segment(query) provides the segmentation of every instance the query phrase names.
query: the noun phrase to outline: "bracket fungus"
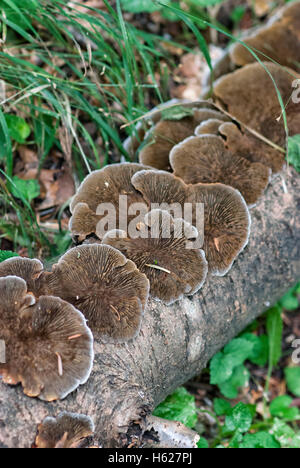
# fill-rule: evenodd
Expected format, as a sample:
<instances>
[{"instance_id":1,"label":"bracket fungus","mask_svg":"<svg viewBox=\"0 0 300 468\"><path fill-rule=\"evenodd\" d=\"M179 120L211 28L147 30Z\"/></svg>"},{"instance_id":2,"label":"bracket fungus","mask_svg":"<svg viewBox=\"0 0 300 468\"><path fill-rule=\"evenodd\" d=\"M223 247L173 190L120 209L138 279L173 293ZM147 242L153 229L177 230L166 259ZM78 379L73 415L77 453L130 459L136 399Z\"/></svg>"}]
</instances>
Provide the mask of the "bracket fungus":
<instances>
[{"instance_id":1,"label":"bracket fungus","mask_svg":"<svg viewBox=\"0 0 300 468\"><path fill-rule=\"evenodd\" d=\"M270 59L282 65L299 70L300 56L300 2L292 2L287 5L271 18L267 24L255 30L243 38L243 42L249 47L255 50L261 60ZM238 66L243 66L250 63L255 62L255 58L244 45L237 43L232 48L230 52L231 60Z\"/></svg>"},{"instance_id":2,"label":"bracket fungus","mask_svg":"<svg viewBox=\"0 0 300 468\"><path fill-rule=\"evenodd\" d=\"M168 203L169 194L180 194L178 201L172 196L172 202L181 204L184 198L183 205L191 207L192 216L191 225L198 226L197 218L199 204L204 207L204 250L210 273L219 276L225 275L231 267L234 261L246 246L249 241L251 220L249 210L245 201L240 192L233 188L220 183L210 184L201 183L194 185L187 185L180 179L171 174L157 171L144 171L134 176L132 182L139 191L147 198L151 198L154 191L157 203L163 204L166 198ZM159 187L158 192L154 190Z\"/></svg>"},{"instance_id":3,"label":"bracket fungus","mask_svg":"<svg viewBox=\"0 0 300 468\"><path fill-rule=\"evenodd\" d=\"M139 331L144 310L147 302L149 291L149 283L145 275L139 271L134 263L126 259L122 253L111 247L98 244L78 246L68 251L53 268L48 278L48 287L52 294L59 297L72 304L82 312L88 321L89 326L97 338L101 337L107 341L118 342L126 341L135 337Z\"/></svg>"},{"instance_id":4,"label":"bracket fungus","mask_svg":"<svg viewBox=\"0 0 300 468\"><path fill-rule=\"evenodd\" d=\"M127 201L128 205L135 203L144 203L144 201L138 192L134 188L131 183L131 178L137 172L148 168L139 164L127 163L122 163L104 167L106 168L90 173L82 183L71 203L70 208L72 213L72 217L70 221L70 230L74 236L78 236L82 242L87 236L98 233L98 236L102 237L102 233L97 228L98 223L104 218L109 208L115 209L116 215L113 220L122 223L120 218L124 214L123 209L119 207L121 195L127 196ZM130 216L127 217L130 221Z\"/></svg>"},{"instance_id":5,"label":"bracket fungus","mask_svg":"<svg viewBox=\"0 0 300 468\"><path fill-rule=\"evenodd\" d=\"M90 417L85 415L63 412L57 418L49 417L45 418L43 422L38 427L38 432L34 443L35 448L43 448L41 449L50 448L79 448L83 446L87 438L93 435L94 431L94 424Z\"/></svg>"},{"instance_id":6,"label":"bracket fungus","mask_svg":"<svg viewBox=\"0 0 300 468\"><path fill-rule=\"evenodd\" d=\"M195 128L202 122L212 118L218 118L223 121L228 121L228 117L215 109L213 105L207 101L204 101L200 104L194 103L195 108L184 104L176 109L171 107L166 115L162 114L161 118L151 130L150 129L145 138L145 144L139 154L139 159L140 163L161 170L170 171L169 154L173 147L181 141L194 134Z\"/></svg>"},{"instance_id":7,"label":"bracket fungus","mask_svg":"<svg viewBox=\"0 0 300 468\"><path fill-rule=\"evenodd\" d=\"M204 244L203 248L208 262L210 274L217 276L224 276L230 269L234 261L244 249L248 243L250 235L251 219L249 211L245 201L239 192L231 187L219 183L215 184L198 184L193 186L189 186L187 201L194 205L198 203L203 203L205 208L204 227Z\"/></svg>"},{"instance_id":8,"label":"bracket fungus","mask_svg":"<svg viewBox=\"0 0 300 468\"><path fill-rule=\"evenodd\" d=\"M0 313L0 337L5 343L5 363L0 365L0 374L4 382L11 385L22 384L25 395L32 397L38 397L43 400L52 401L64 398L81 384L85 383L89 377L92 368L94 355L93 350L93 337L82 314L71 305L56 297L43 296L35 303L34 295L28 295L25 280L13 276L9 276L0 279L0 294L1 298Z\"/></svg>"},{"instance_id":9,"label":"bracket fungus","mask_svg":"<svg viewBox=\"0 0 300 468\"><path fill-rule=\"evenodd\" d=\"M188 138L173 148L170 154L170 160L174 175L182 179L186 184L209 183L221 183L230 186L239 190L245 199L248 205L254 205L258 199L264 192L269 182L270 176L270 170L265 166L259 163L252 163L241 156L237 155L226 150L223 140L219 137L214 135L203 135Z\"/></svg>"},{"instance_id":10,"label":"bracket fungus","mask_svg":"<svg viewBox=\"0 0 300 468\"><path fill-rule=\"evenodd\" d=\"M39 260L35 259L24 258L18 257L12 257L0 263L0 278L10 276L16 276L22 279L26 282L28 291L30 293L37 297L43 294L43 273L44 269L43 265Z\"/></svg>"},{"instance_id":11,"label":"bracket fungus","mask_svg":"<svg viewBox=\"0 0 300 468\"><path fill-rule=\"evenodd\" d=\"M121 251L128 258L135 262L141 272L146 274L150 282L150 293L153 298L160 300L169 305L178 300L185 295L193 295L203 286L207 273L207 264L203 250L188 245L189 241L195 241L199 235L197 229L179 218L175 219L166 211L160 210L153 210L146 215L144 223L141 227L141 236L136 238L128 237L126 233L121 231L112 231L105 236L103 243L114 247Z\"/></svg>"},{"instance_id":12,"label":"bracket fungus","mask_svg":"<svg viewBox=\"0 0 300 468\"><path fill-rule=\"evenodd\" d=\"M286 134L283 122L282 112L275 86L269 75L260 63L254 63L246 66L236 71L221 78L215 83L214 92L215 97L222 107L227 109L229 113L243 124L257 132L277 146L281 147L285 146L286 138ZM272 76L281 95L283 101L286 106L287 122L290 135L294 135L299 133L300 123L300 114L298 104L294 103L291 97L293 89L293 82L297 76L294 71L272 63L264 62L264 65ZM270 160L271 168L275 171L282 169L284 162L284 154L274 149L272 153L274 160Z\"/></svg>"}]
</instances>

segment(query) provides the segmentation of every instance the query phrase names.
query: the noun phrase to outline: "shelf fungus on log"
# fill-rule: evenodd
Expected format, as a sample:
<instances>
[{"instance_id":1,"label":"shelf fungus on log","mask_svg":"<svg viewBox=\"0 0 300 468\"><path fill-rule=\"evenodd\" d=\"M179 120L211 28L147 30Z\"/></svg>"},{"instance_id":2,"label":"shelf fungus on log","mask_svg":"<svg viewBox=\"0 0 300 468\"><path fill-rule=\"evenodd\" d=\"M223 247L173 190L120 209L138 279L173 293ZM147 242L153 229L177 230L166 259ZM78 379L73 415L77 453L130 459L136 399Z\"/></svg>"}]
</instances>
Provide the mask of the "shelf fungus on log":
<instances>
[{"instance_id":1,"label":"shelf fungus on log","mask_svg":"<svg viewBox=\"0 0 300 468\"><path fill-rule=\"evenodd\" d=\"M270 169L259 163L252 163L241 156L227 150L222 139L215 135L203 135L188 138L173 148L170 154L170 160L174 175L182 179L186 184L209 183L221 183L232 187L240 191L249 206L253 206L264 192L270 180Z\"/></svg>"},{"instance_id":2,"label":"shelf fungus on log","mask_svg":"<svg viewBox=\"0 0 300 468\"><path fill-rule=\"evenodd\" d=\"M194 114L194 109L214 109L214 106L211 102L200 100L192 102L185 99L172 99L152 109L142 120L139 120L132 135L127 138L124 142L124 147L134 160L143 148L145 139L152 132L155 125L164 120L168 120L171 115L171 120L179 120L187 116L190 116Z\"/></svg>"},{"instance_id":3,"label":"shelf fungus on log","mask_svg":"<svg viewBox=\"0 0 300 468\"><path fill-rule=\"evenodd\" d=\"M34 447L39 449L58 448L79 448L83 447L89 437L93 436L94 430L94 426L93 422L89 416L74 413L62 412L57 418L49 417L45 418L43 422L38 427L38 432L35 440Z\"/></svg>"},{"instance_id":4,"label":"shelf fungus on log","mask_svg":"<svg viewBox=\"0 0 300 468\"><path fill-rule=\"evenodd\" d=\"M193 186L189 186L189 194L186 200L194 205L201 203L205 206L204 227L204 250L208 262L210 274L217 276L224 276L231 268L235 260L244 249L248 243L250 235L251 219L249 211L245 201L241 194L235 189L226 185L218 184L198 184Z\"/></svg>"},{"instance_id":5,"label":"shelf fungus on log","mask_svg":"<svg viewBox=\"0 0 300 468\"><path fill-rule=\"evenodd\" d=\"M137 269L136 265L117 250L109 246L96 244L92 245L83 245L72 249L65 254L53 268L47 282L49 291L54 295L59 297L72 304L82 312L88 321L89 326L97 339L101 337L104 341L117 342L123 342L134 338L140 330L141 322L149 293L149 283L145 275Z\"/></svg>"},{"instance_id":6,"label":"shelf fungus on log","mask_svg":"<svg viewBox=\"0 0 300 468\"><path fill-rule=\"evenodd\" d=\"M171 108L165 116L163 114L160 121L148 132L144 148L139 152L139 159L141 163L160 170L171 171L169 158L169 154L173 147L185 139L194 134L195 128L202 122L212 119L219 119L222 121L228 121L229 119L226 115L213 108L212 104L204 101L202 104L208 106L201 108L192 108L183 106L173 110Z\"/></svg>"},{"instance_id":7,"label":"shelf fungus on log","mask_svg":"<svg viewBox=\"0 0 300 468\"><path fill-rule=\"evenodd\" d=\"M12 257L0 263L0 278L10 276L16 276L22 279L26 282L28 292L32 294L37 297L43 294L43 279L44 268L42 263L37 259L33 259L17 257Z\"/></svg>"},{"instance_id":8,"label":"shelf fungus on log","mask_svg":"<svg viewBox=\"0 0 300 468\"><path fill-rule=\"evenodd\" d=\"M193 295L202 288L207 275L207 264L204 253L197 245L198 232L196 228L179 218L174 219L167 211L159 210L153 210L146 215L143 223L139 227L140 231L137 237L129 237L125 231L110 231L103 240L104 244L113 246L119 250L128 258L133 261L148 278L150 282L150 293L152 297L169 305L180 299L185 295Z\"/></svg>"},{"instance_id":9,"label":"shelf fungus on log","mask_svg":"<svg viewBox=\"0 0 300 468\"><path fill-rule=\"evenodd\" d=\"M292 2L287 5L271 18L268 23L259 28L255 29L249 36L249 34L242 38L244 43L253 50L254 50L261 60L272 60L284 66L299 70L300 54L300 2ZM256 59L244 45L237 43L230 49L230 57L234 64L238 66L243 66L256 61Z\"/></svg>"},{"instance_id":10,"label":"shelf fungus on log","mask_svg":"<svg viewBox=\"0 0 300 468\"><path fill-rule=\"evenodd\" d=\"M214 95L217 102L239 121L280 147L285 147L286 133L283 121L282 111L275 86L270 76L260 63L254 63L246 66L230 74L224 76L215 83L214 90ZM297 76L294 71L269 62L264 62L264 65L272 76L281 95L283 103L287 103L286 108L287 122L290 135L299 134L300 120L299 105L293 102L291 96L293 89L293 82ZM284 154L273 148L264 155L262 151L259 152L260 162L270 167L276 173L284 167ZM229 146L235 145L239 143L236 137L236 130L232 127L225 127ZM252 136L256 144L258 139ZM230 130L234 131L234 136L231 135ZM235 142L230 144L230 139Z\"/></svg>"},{"instance_id":11,"label":"shelf fungus on log","mask_svg":"<svg viewBox=\"0 0 300 468\"><path fill-rule=\"evenodd\" d=\"M197 219L202 207L204 207L203 229L204 233L204 250L211 275L223 276L228 272L237 256L242 252L249 241L251 221L249 210L245 201L240 192L233 188L219 183L187 185L180 179L169 173L154 171L145 171L135 175L132 180L133 185L140 191L146 199L151 199L154 192L155 201L164 205L165 199L169 204L171 200L173 205L168 208L176 218L180 204L182 213L189 207L190 223L194 226L199 226L201 217ZM176 201L176 194L180 195Z\"/></svg>"},{"instance_id":12,"label":"shelf fungus on log","mask_svg":"<svg viewBox=\"0 0 300 468\"><path fill-rule=\"evenodd\" d=\"M21 383L25 394L31 397L38 397L43 400L50 401L63 399L80 385L86 383L90 375L93 363L93 337L82 314L71 305L55 297L41 296L36 303L33 295L28 295L25 280L13 276L8 276L0 279L0 294L1 298L0 313L0 338L5 342L5 363L0 364L0 374L5 384L16 385Z\"/></svg>"},{"instance_id":13,"label":"shelf fungus on log","mask_svg":"<svg viewBox=\"0 0 300 468\"><path fill-rule=\"evenodd\" d=\"M102 229L99 226L102 220L104 225L111 222L123 223L122 215L126 213L125 223L127 218L127 210L120 206L120 203L131 205L135 203L144 203L142 197L135 190L131 183L131 179L134 174L141 170L147 169L147 167L138 164L126 163L122 163L104 167L106 168L90 173L82 183L71 203L70 208L72 213L72 217L70 221L70 230L74 236L78 236L81 242L90 235L95 234L102 239L103 235ZM117 214L108 219L107 214L108 210ZM126 200L119 197L126 196ZM129 222L132 217L128 216ZM115 228L119 228L118 224Z\"/></svg>"}]
</instances>

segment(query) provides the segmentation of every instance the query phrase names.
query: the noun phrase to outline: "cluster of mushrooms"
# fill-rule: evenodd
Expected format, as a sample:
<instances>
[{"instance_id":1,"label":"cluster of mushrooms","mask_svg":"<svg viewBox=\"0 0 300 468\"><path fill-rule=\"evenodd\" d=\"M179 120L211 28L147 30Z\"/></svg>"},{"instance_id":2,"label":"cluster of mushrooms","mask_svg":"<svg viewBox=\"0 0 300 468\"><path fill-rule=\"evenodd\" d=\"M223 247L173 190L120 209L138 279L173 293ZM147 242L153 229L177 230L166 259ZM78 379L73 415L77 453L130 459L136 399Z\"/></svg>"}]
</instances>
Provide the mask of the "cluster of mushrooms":
<instances>
[{"instance_id":1,"label":"cluster of mushrooms","mask_svg":"<svg viewBox=\"0 0 300 468\"><path fill-rule=\"evenodd\" d=\"M245 41L263 52L263 66L253 60L252 56L239 43L230 52L230 62L242 67L218 79L214 86L213 100L205 100L194 103L169 103L152 113L150 118L137 127L135 136L124 142L128 152L139 158L139 163L120 163L91 173L83 182L72 200L70 229L77 245L60 258L49 272L39 260L14 257L0 264L0 337L6 344L6 362L0 365L0 374L4 382L11 385L21 384L26 395L52 401L64 398L89 378L94 360L93 338L105 342L120 343L133 339L139 332L149 296L168 305L199 291L208 277L225 275L248 243L251 223L249 209L255 205L266 189L272 175L282 170L285 164L284 148L286 136L276 89L267 71L273 76L286 106L287 123L291 135L299 133L300 123L299 106L290 99L294 78L299 78L295 64L300 62L300 2L287 6L282 14ZM92 434L93 426L89 418L64 413L56 419L48 418L40 425L35 447L76 447L80 440ZM143 217L136 226L138 232L156 230L156 235L130 237L122 222L123 208L120 204L120 195L126 195L128 204L141 203L146 208ZM118 225L104 233L98 228L106 215L98 207L110 203L116 210ZM204 238L199 248L186 249L186 243L201 237L195 222L198 204L204 204ZM193 209L191 222L178 217L171 207L175 204L183 207L188 203ZM130 212L126 223L132 222L134 217ZM274 60L289 67L279 66Z\"/></svg>"}]
</instances>

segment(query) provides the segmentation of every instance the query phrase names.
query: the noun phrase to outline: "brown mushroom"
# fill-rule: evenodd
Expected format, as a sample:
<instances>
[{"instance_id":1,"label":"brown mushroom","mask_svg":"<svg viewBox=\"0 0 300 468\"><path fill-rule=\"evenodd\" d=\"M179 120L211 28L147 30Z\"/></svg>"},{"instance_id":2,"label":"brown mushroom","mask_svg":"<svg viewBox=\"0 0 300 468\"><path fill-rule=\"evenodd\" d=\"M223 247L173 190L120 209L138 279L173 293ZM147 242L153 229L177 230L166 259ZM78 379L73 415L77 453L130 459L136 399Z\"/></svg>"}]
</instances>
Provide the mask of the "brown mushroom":
<instances>
[{"instance_id":1,"label":"brown mushroom","mask_svg":"<svg viewBox=\"0 0 300 468\"><path fill-rule=\"evenodd\" d=\"M147 143L141 151L139 155L139 159L141 163L155 168L161 170L170 171L169 154L173 147L181 141L194 134L195 129L201 122L211 118L218 118L223 121L228 121L228 117L213 108L211 104L207 102L208 107L199 108L195 107L192 111L191 115L185 116L179 119L174 118L173 121L171 117L172 111L168 112L168 118L164 119L163 116L160 121L155 125L153 129L148 132L147 139Z\"/></svg>"},{"instance_id":2,"label":"brown mushroom","mask_svg":"<svg viewBox=\"0 0 300 468\"><path fill-rule=\"evenodd\" d=\"M145 273L150 282L150 293L154 298L162 301L167 304L171 304L186 295L192 295L198 291L204 283L207 273L207 264L203 251L197 248L193 249L189 247L188 241L198 239L198 230L181 219L174 219L167 211L159 210L153 210L146 215L144 224L141 228L141 237L129 237L127 233L119 231L113 231L107 234L102 243L108 244L118 249L128 258L135 262L140 270Z\"/></svg>"},{"instance_id":3,"label":"brown mushroom","mask_svg":"<svg viewBox=\"0 0 300 468\"><path fill-rule=\"evenodd\" d=\"M142 171L134 175L132 179L132 183L136 190L140 192L147 203L148 206L154 208L159 208L169 211L166 205L178 204L183 205L186 197L186 185L182 180L167 172L154 170L148 170L146 171ZM153 206L156 204L160 206Z\"/></svg>"},{"instance_id":4,"label":"brown mushroom","mask_svg":"<svg viewBox=\"0 0 300 468\"><path fill-rule=\"evenodd\" d=\"M266 60L271 59L283 66L286 66L299 71L300 55L300 2L290 2L274 16L270 18L270 21L262 27L256 30L242 39L245 44L254 50L261 60ZM239 66L243 66L250 63L255 62L255 58L243 44L236 43L231 51L231 58L234 63Z\"/></svg>"},{"instance_id":5,"label":"brown mushroom","mask_svg":"<svg viewBox=\"0 0 300 468\"><path fill-rule=\"evenodd\" d=\"M139 164L123 163L105 167L104 169L92 173L84 180L72 201L70 207L73 215L70 221L70 229L73 235L78 236L82 242L89 234L100 234L97 230L97 225L100 220L104 218L106 211L105 206L110 206L116 210L116 216L117 228L121 217L129 213L124 213L122 209L119 210L120 196L127 196L126 202L129 206L135 203L145 203L141 196L134 188L131 184L131 178L137 172L148 168ZM130 222L131 217L127 216Z\"/></svg>"},{"instance_id":6,"label":"brown mushroom","mask_svg":"<svg viewBox=\"0 0 300 468\"><path fill-rule=\"evenodd\" d=\"M221 125L225 122L219 119L209 119L207 120L202 122L195 130L195 134L196 136L205 135L218 135L219 133L219 129Z\"/></svg>"},{"instance_id":7,"label":"brown mushroom","mask_svg":"<svg viewBox=\"0 0 300 468\"><path fill-rule=\"evenodd\" d=\"M204 204L204 211L205 215L204 226L204 249L209 268L212 275L221 276L225 275L230 269L234 261L243 250L249 241L251 221L250 214L244 199L238 191L228 186L221 184L198 184L189 187L186 201L194 205L198 203Z\"/></svg>"},{"instance_id":8,"label":"brown mushroom","mask_svg":"<svg viewBox=\"0 0 300 468\"><path fill-rule=\"evenodd\" d=\"M81 384L86 382L91 372L93 360L93 337L82 314L71 305L56 297L42 296L36 304L33 295L28 295L25 280L13 276L9 276L0 279L0 294L1 298L0 311L0 338L5 342L6 362L0 365L0 373L4 382L11 385L22 384L25 394L32 397L38 397L43 400L52 401L64 398Z\"/></svg>"},{"instance_id":9,"label":"brown mushroom","mask_svg":"<svg viewBox=\"0 0 300 468\"><path fill-rule=\"evenodd\" d=\"M192 110L191 114L193 113L193 109L199 109L203 108L210 109L214 109L212 102L199 100L201 101L190 102L189 100L181 99L172 99L164 103L153 109L146 115L144 119L139 121L136 126L132 136L125 140L123 145L126 151L129 153L133 160L144 144L145 137L156 124L162 120L166 120L166 114L173 113L177 115L181 113L184 115L189 113L188 110Z\"/></svg>"},{"instance_id":10,"label":"brown mushroom","mask_svg":"<svg viewBox=\"0 0 300 468\"><path fill-rule=\"evenodd\" d=\"M18 257L12 257L0 263L0 278L8 276L16 276L23 279L27 283L28 292L33 293L36 297L43 294L43 280L42 276L43 272L43 264L39 260L35 259L24 258Z\"/></svg>"},{"instance_id":11,"label":"brown mushroom","mask_svg":"<svg viewBox=\"0 0 300 468\"><path fill-rule=\"evenodd\" d=\"M94 425L90 417L85 415L63 412L57 418L49 417L45 418L43 422L38 427L38 433L35 442L35 447L44 449L47 448L62 448L66 449L75 448L81 448L85 443L87 438L93 435L94 431Z\"/></svg>"},{"instance_id":12,"label":"brown mushroom","mask_svg":"<svg viewBox=\"0 0 300 468\"><path fill-rule=\"evenodd\" d=\"M223 77L215 83L214 92L216 98L221 105L229 111L229 113L241 122L281 147L285 147L286 135L283 123L282 112L274 84L265 69L258 63L254 63L246 66L230 74ZM298 105L293 102L291 95L293 90L292 85L295 78L295 72L274 64L266 62L264 64L274 78L283 100L286 105L286 109L289 132L292 135L299 133L300 123L300 114ZM273 151L272 169L275 171L282 168L284 164L284 155L278 151Z\"/></svg>"},{"instance_id":13,"label":"brown mushroom","mask_svg":"<svg viewBox=\"0 0 300 468\"><path fill-rule=\"evenodd\" d=\"M199 226L198 232L201 228L202 217L198 218L204 204L204 233L206 237L203 248L209 265L209 269L213 275L225 275L231 267L233 262L248 243L250 232L251 219L248 208L244 199L238 191L228 186L219 183L213 184L186 185L183 181L171 174L155 171L145 171L133 177L132 182L143 195L151 200L153 191L156 202L161 204L172 194L181 193L177 203L182 205L181 212L186 221L195 226ZM187 207L189 219L184 215ZM169 208L170 211L176 215L177 211ZM182 204L183 192L185 190L185 198ZM213 248L210 249L211 238L213 242ZM172 195L172 203L176 201ZM156 187L160 188L156 192Z\"/></svg>"},{"instance_id":14,"label":"brown mushroom","mask_svg":"<svg viewBox=\"0 0 300 468\"><path fill-rule=\"evenodd\" d=\"M174 175L181 178L186 184L209 183L221 183L235 188L241 192L248 205L254 205L258 199L264 192L268 184L270 177L270 170L265 166L259 163L251 163L244 158L226 150L224 143L220 137L213 135L204 135L188 138L173 148L170 154L170 160Z\"/></svg>"},{"instance_id":15,"label":"brown mushroom","mask_svg":"<svg viewBox=\"0 0 300 468\"><path fill-rule=\"evenodd\" d=\"M248 131L240 129L236 124L227 122L229 123L223 123L219 128L219 133L223 138L226 148L233 153L246 159L251 162L260 163L271 169L275 173L281 171L285 164L283 155L274 148L260 139L256 137Z\"/></svg>"},{"instance_id":16,"label":"brown mushroom","mask_svg":"<svg viewBox=\"0 0 300 468\"><path fill-rule=\"evenodd\" d=\"M139 331L144 310L147 302L149 290L149 283L145 275L139 271L134 263L126 259L124 255L112 247L94 244L95 245L83 245L72 249L65 254L53 268L52 272L48 279L48 287L52 294L61 298L72 304L82 312L88 321L89 326L95 335L107 341L117 342L124 341L134 338Z\"/></svg>"}]
</instances>

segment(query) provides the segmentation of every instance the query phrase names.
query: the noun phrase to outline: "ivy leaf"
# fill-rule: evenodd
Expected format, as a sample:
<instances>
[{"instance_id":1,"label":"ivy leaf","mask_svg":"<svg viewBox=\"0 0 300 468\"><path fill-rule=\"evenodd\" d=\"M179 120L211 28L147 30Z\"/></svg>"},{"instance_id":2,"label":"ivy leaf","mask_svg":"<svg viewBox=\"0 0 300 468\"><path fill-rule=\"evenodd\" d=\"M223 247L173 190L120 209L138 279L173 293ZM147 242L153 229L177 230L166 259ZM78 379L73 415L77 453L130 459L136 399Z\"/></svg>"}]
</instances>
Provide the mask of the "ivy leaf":
<instances>
[{"instance_id":1,"label":"ivy leaf","mask_svg":"<svg viewBox=\"0 0 300 468\"><path fill-rule=\"evenodd\" d=\"M163 418L169 420L173 420L178 421L191 428L195 427L198 417L197 408L195 403L195 399L184 387L180 387L171 395L167 397L165 401L158 406L153 413L155 416Z\"/></svg>"},{"instance_id":2,"label":"ivy leaf","mask_svg":"<svg viewBox=\"0 0 300 468\"><path fill-rule=\"evenodd\" d=\"M275 437L267 432L263 431L252 434L247 434L245 435L242 443L240 443L239 448L263 448L268 449L277 448L281 448L281 447L279 443L275 438Z\"/></svg>"},{"instance_id":3,"label":"ivy leaf","mask_svg":"<svg viewBox=\"0 0 300 468\"><path fill-rule=\"evenodd\" d=\"M269 342L269 359L270 363L274 368L278 363L282 354L282 342L283 328L282 311L279 306L275 306L275 307L269 310L267 316L267 320L266 325L268 334Z\"/></svg>"},{"instance_id":4,"label":"ivy leaf","mask_svg":"<svg viewBox=\"0 0 300 468\"><path fill-rule=\"evenodd\" d=\"M232 409L231 406L230 402L229 402L226 400L218 398L215 398L214 401L214 410L217 416L228 415L230 414Z\"/></svg>"},{"instance_id":5,"label":"ivy leaf","mask_svg":"<svg viewBox=\"0 0 300 468\"><path fill-rule=\"evenodd\" d=\"M197 447L200 448L205 449L209 448L209 446L208 442L205 438L201 437L197 444Z\"/></svg>"},{"instance_id":6,"label":"ivy leaf","mask_svg":"<svg viewBox=\"0 0 300 468\"><path fill-rule=\"evenodd\" d=\"M230 379L223 383L219 385L220 390L223 395L229 399L233 399L237 397L239 389L247 386L250 378L250 373L244 365L242 365L234 369L233 373Z\"/></svg>"},{"instance_id":7,"label":"ivy leaf","mask_svg":"<svg viewBox=\"0 0 300 468\"><path fill-rule=\"evenodd\" d=\"M289 367L285 369L285 375L287 384L289 391L295 395L296 397L300 397L300 367Z\"/></svg>"},{"instance_id":8,"label":"ivy leaf","mask_svg":"<svg viewBox=\"0 0 300 468\"><path fill-rule=\"evenodd\" d=\"M287 158L289 163L294 166L298 173L299 171L300 173L300 134L296 135L295 135L288 138L288 156Z\"/></svg>"},{"instance_id":9,"label":"ivy leaf","mask_svg":"<svg viewBox=\"0 0 300 468\"><path fill-rule=\"evenodd\" d=\"M23 196L29 203L40 195L40 188L39 183L37 180L33 179L25 180L21 179L16 176L15 175L12 179L12 180L14 184L15 185L11 184L11 191L14 197L22 199Z\"/></svg>"},{"instance_id":10,"label":"ivy leaf","mask_svg":"<svg viewBox=\"0 0 300 468\"><path fill-rule=\"evenodd\" d=\"M10 251L0 250L0 263L10 258L14 257L18 257L19 255L17 253Z\"/></svg>"},{"instance_id":11,"label":"ivy leaf","mask_svg":"<svg viewBox=\"0 0 300 468\"><path fill-rule=\"evenodd\" d=\"M251 427L253 418L252 413L249 407L245 404L241 402L232 409L230 415L226 416L225 425L225 430L232 432L237 431L241 433L247 432Z\"/></svg>"},{"instance_id":12,"label":"ivy leaf","mask_svg":"<svg viewBox=\"0 0 300 468\"><path fill-rule=\"evenodd\" d=\"M5 114L5 118L9 133L10 137L17 142L21 144L24 143L29 136L31 132L31 130L29 126L24 119L20 117L13 114Z\"/></svg>"},{"instance_id":13,"label":"ivy leaf","mask_svg":"<svg viewBox=\"0 0 300 468\"><path fill-rule=\"evenodd\" d=\"M264 367L268 361L269 349L268 337L265 335L258 336L251 333L246 333L242 335L242 339L246 339L253 344L253 350L249 358L252 363Z\"/></svg>"},{"instance_id":14,"label":"ivy leaf","mask_svg":"<svg viewBox=\"0 0 300 468\"><path fill-rule=\"evenodd\" d=\"M275 418L273 427L272 428L272 432L277 440L281 443L281 448L300 448L300 434L298 430L297 434L290 426L280 419Z\"/></svg>"},{"instance_id":15,"label":"ivy leaf","mask_svg":"<svg viewBox=\"0 0 300 468\"><path fill-rule=\"evenodd\" d=\"M270 412L272 416L281 418L282 419L295 420L300 414L300 413L299 409L295 407L291 407L292 401L293 401L291 397L287 395L282 395L273 400L270 405Z\"/></svg>"}]
</instances>

